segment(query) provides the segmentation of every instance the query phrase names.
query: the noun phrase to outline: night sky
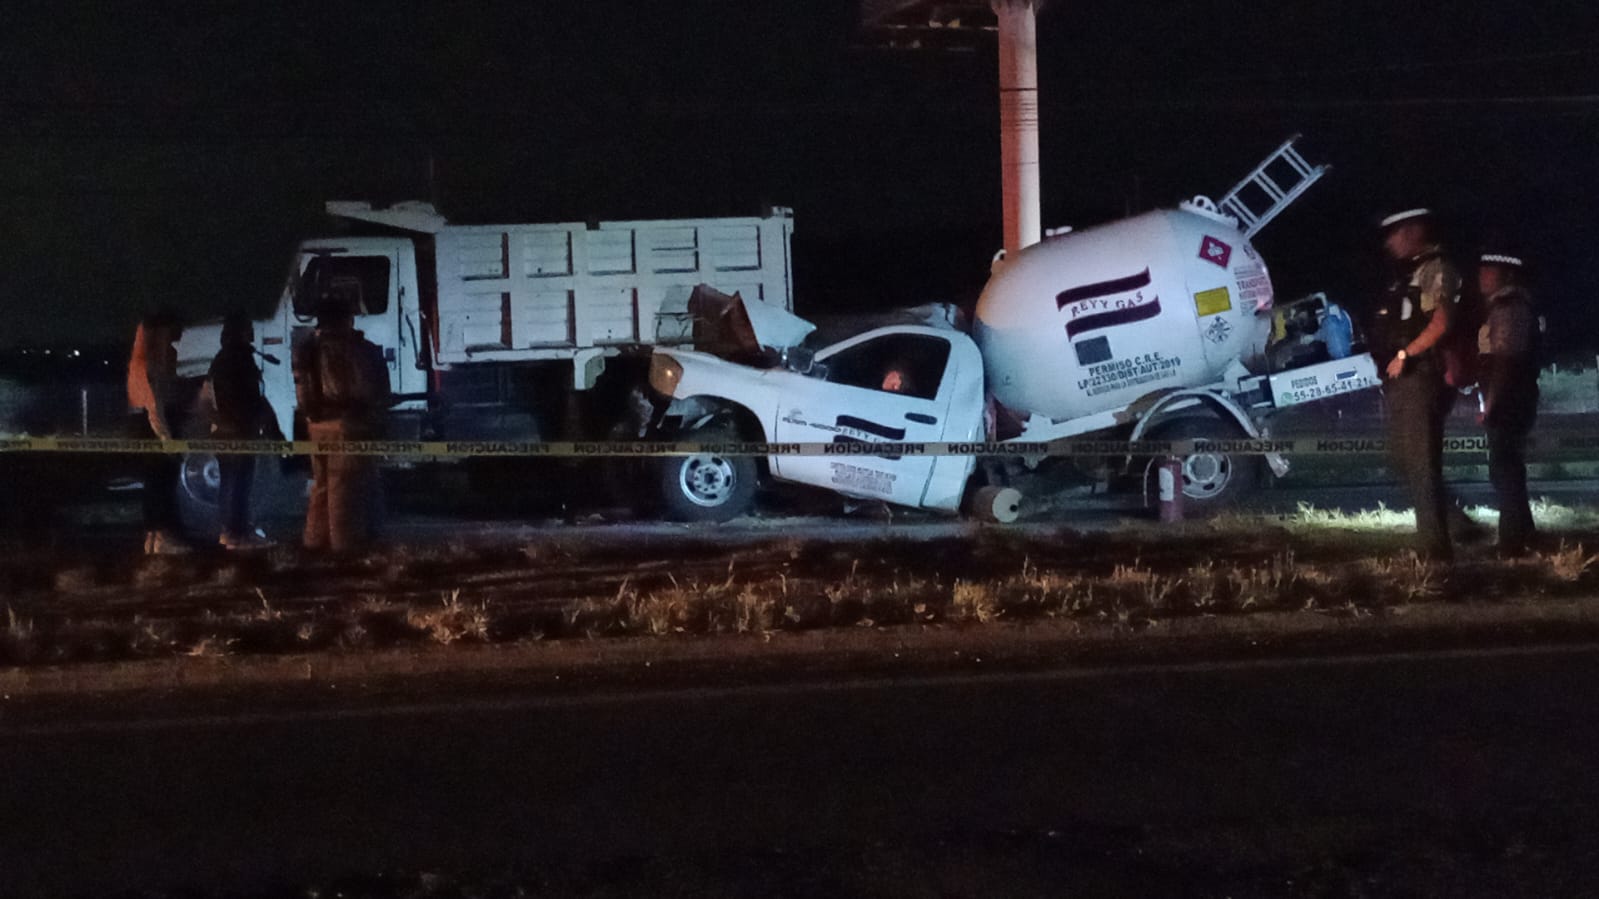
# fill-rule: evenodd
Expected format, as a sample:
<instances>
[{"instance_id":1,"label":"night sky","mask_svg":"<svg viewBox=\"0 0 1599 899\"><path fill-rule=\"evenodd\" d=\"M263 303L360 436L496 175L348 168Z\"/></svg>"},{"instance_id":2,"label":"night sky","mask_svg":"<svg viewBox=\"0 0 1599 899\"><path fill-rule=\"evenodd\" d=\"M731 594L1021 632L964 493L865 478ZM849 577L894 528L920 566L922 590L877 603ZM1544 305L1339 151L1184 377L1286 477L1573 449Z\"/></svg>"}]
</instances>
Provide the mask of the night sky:
<instances>
[{"instance_id":1,"label":"night sky","mask_svg":"<svg viewBox=\"0 0 1599 899\"><path fill-rule=\"evenodd\" d=\"M772 203L795 208L797 302L801 313L975 298L1001 234L995 61L992 37L965 54L883 50L857 28L858 0L417 2L313 3L10 3L0 7L0 287L5 343L122 340L138 309L166 305L206 318L241 305L261 313L272 304L296 237L324 228L323 200L433 198L456 221L539 221L751 214ZM1284 298L1319 288L1354 304L1381 278L1374 218L1399 206L1430 204L1446 212L1454 245L1464 252L1500 232L1534 259L1560 348L1572 353L1599 348L1599 98L1599 4L1295 0L1290 2L1055 0L1039 15L1044 224L1086 226L1202 193L1219 195L1289 133L1304 132L1306 155L1335 171L1257 239Z\"/></svg>"}]
</instances>

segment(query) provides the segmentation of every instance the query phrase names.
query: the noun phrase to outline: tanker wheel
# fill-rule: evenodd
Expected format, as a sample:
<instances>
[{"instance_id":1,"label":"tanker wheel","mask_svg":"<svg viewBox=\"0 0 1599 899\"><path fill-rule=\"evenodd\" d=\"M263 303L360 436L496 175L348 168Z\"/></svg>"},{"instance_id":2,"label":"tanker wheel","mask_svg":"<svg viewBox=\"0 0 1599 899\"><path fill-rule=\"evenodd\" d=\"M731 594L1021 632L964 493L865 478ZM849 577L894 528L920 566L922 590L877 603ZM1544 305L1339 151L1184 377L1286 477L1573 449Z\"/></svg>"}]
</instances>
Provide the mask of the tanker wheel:
<instances>
[{"instance_id":1,"label":"tanker wheel","mask_svg":"<svg viewBox=\"0 0 1599 899\"><path fill-rule=\"evenodd\" d=\"M1254 455L1205 452L1181 456L1185 517L1203 518L1228 508L1252 491L1260 483L1263 459ZM1194 439L1233 440L1247 437L1237 425L1214 418L1186 417L1159 423L1144 436L1150 440L1190 440ZM1158 494L1158 460L1153 460L1146 470L1146 488L1150 497Z\"/></svg>"},{"instance_id":2,"label":"tanker wheel","mask_svg":"<svg viewBox=\"0 0 1599 899\"><path fill-rule=\"evenodd\" d=\"M664 460L660 470L659 493L664 513L673 520L699 522L724 522L745 513L752 506L757 485L758 470L754 457L703 453L690 456L670 457ZM682 439L695 442L731 442L739 440L732 428L710 427L682 434Z\"/></svg>"}]
</instances>

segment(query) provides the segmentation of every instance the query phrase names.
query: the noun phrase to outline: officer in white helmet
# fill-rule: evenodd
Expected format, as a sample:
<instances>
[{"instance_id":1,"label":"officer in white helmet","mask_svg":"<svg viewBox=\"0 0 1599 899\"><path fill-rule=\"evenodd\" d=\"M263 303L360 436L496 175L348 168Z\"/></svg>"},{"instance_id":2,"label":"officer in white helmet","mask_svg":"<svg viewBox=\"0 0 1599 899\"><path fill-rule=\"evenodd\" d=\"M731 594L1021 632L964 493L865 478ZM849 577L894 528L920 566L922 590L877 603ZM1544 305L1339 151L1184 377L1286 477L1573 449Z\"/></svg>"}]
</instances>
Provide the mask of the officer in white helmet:
<instances>
[{"instance_id":1,"label":"officer in white helmet","mask_svg":"<svg viewBox=\"0 0 1599 899\"><path fill-rule=\"evenodd\" d=\"M1536 418L1538 399L1540 321L1531 296L1523 284L1524 264L1521 255L1495 247L1478 256L1477 285L1485 304L1484 319L1478 333L1479 381L1483 402L1482 418L1489 455L1489 472L1499 508L1498 551L1504 556L1521 556L1528 551L1535 535L1527 490L1525 453L1528 435Z\"/></svg>"},{"instance_id":2,"label":"officer in white helmet","mask_svg":"<svg viewBox=\"0 0 1599 899\"><path fill-rule=\"evenodd\" d=\"M1385 373L1383 389L1388 421L1388 440L1393 465L1407 488L1415 507L1420 554L1435 561L1449 562L1453 554L1448 524L1450 502L1442 478L1442 443L1444 419L1453 402L1454 392L1445 381L1444 341L1453 324L1462 280L1435 241L1431 209L1416 207L1395 212L1380 221L1385 249L1396 265L1395 277L1376 309L1368 332L1374 360Z\"/></svg>"}]
</instances>

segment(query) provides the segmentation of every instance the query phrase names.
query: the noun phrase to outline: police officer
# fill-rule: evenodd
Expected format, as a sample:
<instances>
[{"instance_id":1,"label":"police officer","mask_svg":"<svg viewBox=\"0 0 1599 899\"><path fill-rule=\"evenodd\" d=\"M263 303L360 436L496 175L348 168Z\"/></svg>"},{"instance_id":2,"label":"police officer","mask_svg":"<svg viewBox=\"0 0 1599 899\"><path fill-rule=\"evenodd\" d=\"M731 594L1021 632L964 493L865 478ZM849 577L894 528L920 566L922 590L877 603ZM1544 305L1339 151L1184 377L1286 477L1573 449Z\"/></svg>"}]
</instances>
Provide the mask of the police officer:
<instances>
[{"instance_id":1,"label":"police officer","mask_svg":"<svg viewBox=\"0 0 1599 899\"><path fill-rule=\"evenodd\" d=\"M316 332L294 349L292 365L298 406L306 418L311 440L341 442L379 439L383 436L385 415L391 400L387 368L381 349L354 329L351 307L334 299L319 304ZM312 455L313 483L303 540L306 549L344 552L359 549L373 537L375 524L373 511L379 502L380 483L374 457L341 453Z\"/></svg>"},{"instance_id":2,"label":"police officer","mask_svg":"<svg viewBox=\"0 0 1599 899\"><path fill-rule=\"evenodd\" d=\"M1442 480L1442 444L1444 419L1454 400L1453 391L1446 383L1441 345L1453 323L1462 279L1435 242L1431 210L1414 208L1393 213L1381 220L1385 250L1396 264L1396 276L1376 309L1370 330L1373 357L1384 374L1384 393L1388 422L1388 439L1392 463L1408 489L1415 508L1419 550L1425 558L1447 562L1453 557L1447 522L1450 502Z\"/></svg>"},{"instance_id":3,"label":"police officer","mask_svg":"<svg viewBox=\"0 0 1599 899\"><path fill-rule=\"evenodd\" d=\"M1489 457L1489 473L1500 511L1498 549L1503 556L1525 555L1535 535L1527 491L1525 453L1527 436L1535 420L1539 396L1538 381L1539 320L1529 293L1522 285L1523 259L1518 255L1497 250L1483 253L1478 259L1477 286L1485 304L1485 317L1478 334L1479 382L1483 400L1483 420Z\"/></svg>"}]
</instances>

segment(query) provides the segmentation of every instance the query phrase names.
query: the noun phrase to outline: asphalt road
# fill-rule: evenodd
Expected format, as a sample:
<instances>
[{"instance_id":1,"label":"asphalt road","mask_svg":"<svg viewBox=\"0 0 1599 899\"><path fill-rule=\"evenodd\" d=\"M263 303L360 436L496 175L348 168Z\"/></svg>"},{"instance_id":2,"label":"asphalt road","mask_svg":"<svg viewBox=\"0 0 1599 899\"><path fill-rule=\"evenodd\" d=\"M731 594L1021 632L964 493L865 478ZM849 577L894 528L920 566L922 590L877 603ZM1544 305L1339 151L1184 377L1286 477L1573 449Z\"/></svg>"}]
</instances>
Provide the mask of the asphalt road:
<instances>
[{"instance_id":1,"label":"asphalt road","mask_svg":"<svg viewBox=\"0 0 1599 899\"><path fill-rule=\"evenodd\" d=\"M8 895L46 888L95 892L144 884L302 882L349 872L574 862L604 865L631 858L773 849L850 841L930 841L951 833L1048 833L1069 844L1131 841L1154 828L1248 828L1263 841L1322 825L1368 830L1391 852L1405 853L1407 834L1528 826L1582 840L1593 830L1599 783L1592 769L1599 711L1588 686L1599 679L1597 648L776 685L585 695L414 696L292 707L209 706L202 712L180 700L72 711L6 706L0 716L0 864Z\"/></svg>"}]
</instances>

